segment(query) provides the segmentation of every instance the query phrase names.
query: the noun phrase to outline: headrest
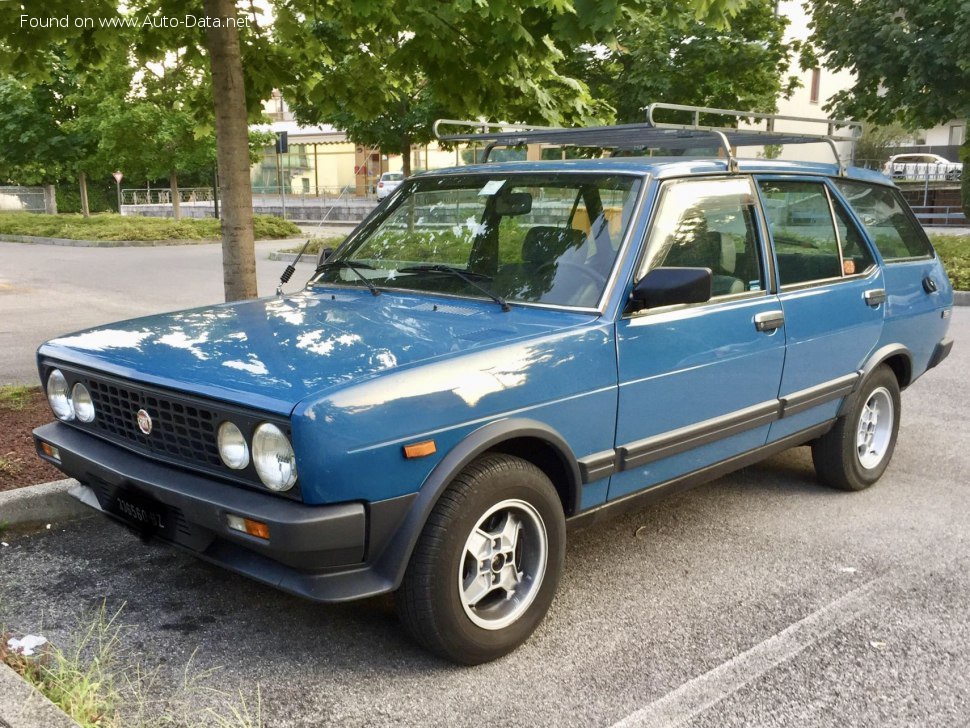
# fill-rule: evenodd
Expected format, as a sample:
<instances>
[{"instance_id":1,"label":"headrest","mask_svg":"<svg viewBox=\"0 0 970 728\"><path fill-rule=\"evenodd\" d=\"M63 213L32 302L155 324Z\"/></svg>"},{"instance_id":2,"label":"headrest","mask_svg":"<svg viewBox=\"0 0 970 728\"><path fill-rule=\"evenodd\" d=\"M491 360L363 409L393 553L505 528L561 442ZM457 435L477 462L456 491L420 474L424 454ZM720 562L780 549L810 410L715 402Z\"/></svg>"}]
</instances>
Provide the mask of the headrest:
<instances>
[{"instance_id":1,"label":"headrest","mask_svg":"<svg viewBox=\"0 0 970 728\"><path fill-rule=\"evenodd\" d=\"M536 226L527 231L522 248L522 257L524 261L533 263L550 262L556 260L567 250L571 247L578 247L586 243L586 236L583 231L571 228L562 228L550 226Z\"/></svg>"},{"instance_id":2,"label":"headrest","mask_svg":"<svg viewBox=\"0 0 970 728\"><path fill-rule=\"evenodd\" d=\"M734 238L716 230L712 230L707 233L707 243L710 250L720 257L721 269L724 273L733 274L734 270L737 266L738 250L734 245Z\"/></svg>"}]
</instances>

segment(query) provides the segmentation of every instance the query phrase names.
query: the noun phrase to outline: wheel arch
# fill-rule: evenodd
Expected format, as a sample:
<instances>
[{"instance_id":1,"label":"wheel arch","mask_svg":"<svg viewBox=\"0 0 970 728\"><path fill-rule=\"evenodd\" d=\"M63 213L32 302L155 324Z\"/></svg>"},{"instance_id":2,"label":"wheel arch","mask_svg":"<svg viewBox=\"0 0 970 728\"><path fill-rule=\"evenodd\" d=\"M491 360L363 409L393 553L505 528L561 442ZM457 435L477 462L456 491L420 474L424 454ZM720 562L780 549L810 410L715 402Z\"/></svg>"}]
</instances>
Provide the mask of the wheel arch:
<instances>
[{"instance_id":1,"label":"wheel arch","mask_svg":"<svg viewBox=\"0 0 970 728\"><path fill-rule=\"evenodd\" d=\"M375 565L393 584L394 590L399 586L414 548L429 516L440 496L458 473L476 458L487 452L499 452L516 456L533 463L549 476L561 499L566 517L578 510L581 491L581 478L577 460L569 445L558 432L544 423L524 418L511 418L490 423L472 432L446 454L427 477L399 528L383 550Z\"/></svg>"},{"instance_id":2,"label":"wheel arch","mask_svg":"<svg viewBox=\"0 0 970 728\"><path fill-rule=\"evenodd\" d=\"M905 389L912 381L913 373L913 359L912 354L906 346L897 343L884 346L874 352L867 360L859 371L860 375L855 389L844 400L837 415L842 416L848 412L854 403L863 384L878 367L884 364L890 367L897 379L901 390Z\"/></svg>"}]
</instances>

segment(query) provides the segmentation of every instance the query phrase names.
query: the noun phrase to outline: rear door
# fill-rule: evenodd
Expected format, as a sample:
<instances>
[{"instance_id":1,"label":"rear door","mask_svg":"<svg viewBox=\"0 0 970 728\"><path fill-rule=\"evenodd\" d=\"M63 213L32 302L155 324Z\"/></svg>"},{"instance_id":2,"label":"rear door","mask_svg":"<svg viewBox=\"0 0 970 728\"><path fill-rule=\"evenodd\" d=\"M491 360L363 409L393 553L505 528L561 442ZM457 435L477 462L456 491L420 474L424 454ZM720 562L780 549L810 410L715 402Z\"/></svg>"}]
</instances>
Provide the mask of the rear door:
<instances>
[{"instance_id":1,"label":"rear door","mask_svg":"<svg viewBox=\"0 0 970 728\"><path fill-rule=\"evenodd\" d=\"M861 223L884 263L885 288L887 292L886 323L883 334L883 343L904 343L912 352L914 371L917 375L924 370L936 344L945 334L948 322L939 311L948 306L950 285L925 233L896 189L885 186L845 179L835 180L835 186Z\"/></svg>"},{"instance_id":2,"label":"rear door","mask_svg":"<svg viewBox=\"0 0 970 728\"><path fill-rule=\"evenodd\" d=\"M758 182L774 250L787 349L779 396L782 402L781 419L771 425L768 441L774 441L834 418L842 400L857 384L860 369L881 338L885 308L884 276L855 221L824 179L759 177Z\"/></svg>"},{"instance_id":3,"label":"rear door","mask_svg":"<svg viewBox=\"0 0 970 728\"><path fill-rule=\"evenodd\" d=\"M655 267L707 267L713 271L713 298L706 303L670 306L624 314L617 324L619 390L616 443L619 468L611 480L608 498L613 499L669 480L765 444L769 423L777 414L777 397L785 353L784 333L778 327L782 310L771 288L756 204L757 194L749 177L673 180L663 184L637 280Z\"/></svg>"}]
</instances>

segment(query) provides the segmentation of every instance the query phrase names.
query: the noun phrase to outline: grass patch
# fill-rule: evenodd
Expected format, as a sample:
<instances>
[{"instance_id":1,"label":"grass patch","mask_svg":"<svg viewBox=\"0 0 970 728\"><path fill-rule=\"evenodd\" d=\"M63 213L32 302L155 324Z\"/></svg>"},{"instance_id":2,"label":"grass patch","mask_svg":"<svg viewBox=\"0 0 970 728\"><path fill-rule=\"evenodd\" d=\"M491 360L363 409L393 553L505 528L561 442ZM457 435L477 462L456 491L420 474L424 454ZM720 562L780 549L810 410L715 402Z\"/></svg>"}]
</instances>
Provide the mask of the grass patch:
<instances>
[{"instance_id":1,"label":"grass patch","mask_svg":"<svg viewBox=\"0 0 970 728\"><path fill-rule=\"evenodd\" d=\"M183 670L182 697L155 688L160 673L157 669L146 671L139 662L129 663L130 655L125 642L126 630L121 621L122 608L111 614L103 603L93 615L79 618L75 628L66 641L74 646L65 650L49 643L42 646L34 656L25 656L8 648L9 632L0 627L0 660L8 665L84 728L141 728L215 726L222 728L259 728L263 727L261 697L258 683L255 689L255 698L249 702L241 691L235 696L206 686L205 681L220 668L201 671L193 668L194 652ZM151 689L166 696L160 699L148 696ZM208 705L199 708L198 697L203 697Z\"/></svg>"},{"instance_id":2,"label":"grass patch","mask_svg":"<svg viewBox=\"0 0 970 728\"><path fill-rule=\"evenodd\" d=\"M336 249L346 238L346 236L332 236L328 237L311 237L305 256L319 256L320 252L325 248L331 248ZM300 253L303 247L303 243L294 247L285 249L279 252L292 253Z\"/></svg>"},{"instance_id":3,"label":"grass patch","mask_svg":"<svg viewBox=\"0 0 970 728\"><path fill-rule=\"evenodd\" d=\"M36 388L22 385L9 385L0 387L0 409L5 410L14 410L18 411L22 410L29 404L32 393Z\"/></svg>"},{"instance_id":4,"label":"grass patch","mask_svg":"<svg viewBox=\"0 0 970 728\"><path fill-rule=\"evenodd\" d=\"M970 290L970 235L955 235L935 234L931 236L931 240L946 270L955 289L965 291Z\"/></svg>"},{"instance_id":5,"label":"grass patch","mask_svg":"<svg viewBox=\"0 0 970 728\"><path fill-rule=\"evenodd\" d=\"M18 474L22 468L21 464L17 461L5 456L0 456L0 474L11 476Z\"/></svg>"},{"instance_id":6,"label":"grass patch","mask_svg":"<svg viewBox=\"0 0 970 728\"><path fill-rule=\"evenodd\" d=\"M187 218L180 220L134 216L123 216L113 213L94 214L88 218L71 214L51 215L19 212L15 213L0 213L0 234L36 236L77 240L138 241L188 240L192 241L215 240L221 237L220 221L213 219L197 219ZM295 224L277 217L265 215L254 215L255 238L260 239L276 239L299 236L301 232Z\"/></svg>"}]
</instances>

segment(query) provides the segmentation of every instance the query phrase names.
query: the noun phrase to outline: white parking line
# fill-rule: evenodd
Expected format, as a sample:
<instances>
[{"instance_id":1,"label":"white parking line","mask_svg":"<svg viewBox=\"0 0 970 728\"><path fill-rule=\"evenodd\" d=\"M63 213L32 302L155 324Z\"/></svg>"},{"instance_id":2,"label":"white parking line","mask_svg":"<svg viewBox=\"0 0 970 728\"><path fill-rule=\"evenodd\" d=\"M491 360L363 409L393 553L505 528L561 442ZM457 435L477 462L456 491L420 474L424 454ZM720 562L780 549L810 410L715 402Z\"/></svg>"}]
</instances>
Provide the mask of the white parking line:
<instances>
[{"instance_id":1,"label":"white parking line","mask_svg":"<svg viewBox=\"0 0 970 728\"><path fill-rule=\"evenodd\" d=\"M874 579L739 655L711 670L689 681L656 701L615 723L611 728L673 728L687 722L781 663L791 659L841 626L859 617L868 607L871 597L883 580Z\"/></svg>"}]
</instances>

